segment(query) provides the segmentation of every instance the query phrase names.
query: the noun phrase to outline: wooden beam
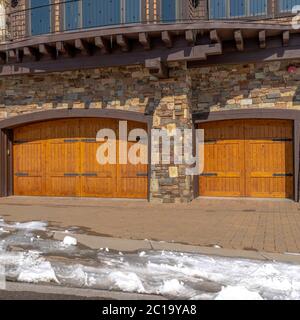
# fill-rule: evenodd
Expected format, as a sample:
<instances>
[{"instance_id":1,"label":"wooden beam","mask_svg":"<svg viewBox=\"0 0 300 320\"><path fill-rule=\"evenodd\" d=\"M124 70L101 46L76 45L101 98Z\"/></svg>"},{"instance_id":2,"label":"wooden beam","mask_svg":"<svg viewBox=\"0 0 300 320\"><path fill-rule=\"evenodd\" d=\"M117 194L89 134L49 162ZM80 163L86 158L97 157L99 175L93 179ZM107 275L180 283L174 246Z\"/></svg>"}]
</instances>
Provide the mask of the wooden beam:
<instances>
[{"instance_id":1,"label":"wooden beam","mask_svg":"<svg viewBox=\"0 0 300 320\"><path fill-rule=\"evenodd\" d=\"M290 32L288 31L284 31L282 35L283 45L284 47L285 45L285 47L289 45L290 36Z\"/></svg>"},{"instance_id":2,"label":"wooden beam","mask_svg":"<svg viewBox=\"0 0 300 320\"><path fill-rule=\"evenodd\" d=\"M101 52L105 54L109 53L111 48L110 47L108 40L104 38L99 36L100 37L95 37L94 39L94 43L96 47L100 48Z\"/></svg>"},{"instance_id":3,"label":"wooden beam","mask_svg":"<svg viewBox=\"0 0 300 320\"><path fill-rule=\"evenodd\" d=\"M162 41L163 41L168 48L171 48L173 45L172 37L169 31L163 31L161 34Z\"/></svg>"},{"instance_id":4,"label":"wooden beam","mask_svg":"<svg viewBox=\"0 0 300 320\"><path fill-rule=\"evenodd\" d=\"M57 57L57 50L55 45L55 47L48 44L39 44L39 50L40 54L45 55L50 55L52 59L56 59Z\"/></svg>"},{"instance_id":5,"label":"wooden beam","mask_svg":"<svg viewBox=\"0 0 300 320\"><path fill-rule=\"evenodd\" d=\"M218 56L213 56L209 57L206 61L195 61L189 63L189 67L201 67L209 65L232 64L239 64L248 63L263 62L282 61L289 60L300 59L300 45L292 47L290 45L288 48L284 47L273 47L267 48L263 50L257 49L258 50L244 51L243 53L239 52L223 52L223 54Z\"/></svg>"},{"instance_id":6,"label":"wooden beam","mask_svg":"<svg viewBox=\"0 0 300 320\"><path fill-rule=\"evenodd\" d=\"M12 59L17 57L17 55L16 50L8 50L7 54L8 58L12 58Z\"/></svg>"},{"instance_id":7,"label":"wooden beam","mask_svg":"<svg viewBox=\"0 0 300 320\"><path fill-rule=\"evenodd\" d=\"M219 43L221 42L218 34L217 30L211 30L210 33L210 39L212 43Z\"/></svg>"},{"instance_id":8,"label":"wooden beam","mask_svg":"<svg viewBox=\"0 0 300 320\"><path fill-rule=\"evenodd\" d=\"M139 41L143 46L145 50L149 50L151 49L151 45L150 41L149 34L145 32L141 32L143 33L139 33Z\"/></svg>"},{"instance_id":9,"label":"wooden beam","mask_svg":"<svg viewBox=\"0 0 300 320\"><path fill-rule=\"evenodd\" d=\"M262 30L260 31L259 32L259 45L261 49L265 49L266 47L266 30Z\"/></svg>"},{"instance_id":10,"label":"wooden beam","mask_svg":"<svg viewBox=\"0 0 300 320\"><path fill-rule=\"evenodd\" d=\"M64 54L66 53L65 47L63 42L62 41L58 41L57 43L56 41L56 47L57 53Z\"/></svg>"},{"instance_id":11,"label":"wooden beam","mask_svg":"<svg viewBox=\"0 0 300 320\"><path fill-rule=\"evenodd\" d=\"M0 59L2 62L6 62L6 56L7 56L6 52L2 51L0 53Z\"/></svg>"},{"instance_id":12,"label":"wooden beam","mask_svg":"<svg viewBox=\"0 0 300 320\"><path fill-rule=\"evenodd\" d=\"M83 51L90 55L92 55L94 51L93 48L92 44L88 41L81 39L76 39L75 42L75 48L78 50Z\"/></svg>"},{"instance_id":13,"label":"wooden beam","mask_svg":"<svg viewBox=\"0 0 300 320\"><path fill-rule=\"evenodd\" d=\"M244 42L242 34L242 31L241 30L238 30L234 31L234 38L236 42L236 46L238 51L243 51L244 49Z\"/></svg>"},{"instance_id":14,"label":"wooden beam","mask_svg":"<svg viewBox=\"0 0 300 320\"><path fill-rule=\"evenodd\" d=\"M116 40L117 44L121 47L121 50L125 52L129 51L129 44L128 39L122 34L120 34L116 36Z\"/></svg>"},{"instance_id":15,"label":"wooden beam","mask_svg":"<svg viewBox=\"0 0 300 320\"><path fill-rule=\"evenodd\" d=\"M41 55L38 48L34 47L24 47L23 50L23 55L26 56L30 56L35 58L35 60L39 60Z\"/></svg>"},{"instance_id":16,"label":"wooden beam","mask_svg":"<svg viewBox=\"0 0 300 320\"><path fill-rule=\"evenodd\" d=\"M76 55L77 51L77 48L76 50L75 45L71 45L71 44L67 42L59 41L60 42L56 42L56 48L57 52L63 55L64 54L66 54L70 56L70 57L74 57Z\"/></svg>"},{"instance_id":17,"label":"wooden beam","mask_svg":"<svg viewBox=\"0 0 300 320\"><path fill-rule=\"evenodd\" d=\"M197 34L196 30L186 30L185 33L185 38L189 45L194 45L196 41Z\"/></svg>"},{"instance_id":18,"label":"wooden beam","mask_svg":"<svg viewBox=\"0 0 300 320\"><path fill-rule=\"evenodd\" d=\"M150 74L155 76L158 78L167 78L169 74L168 68L166 64L167 63L162 62L160 58L157 58L153 59L147 59L145 62L145 66L148 70L149 69Z\"/></svg>"},{"instance_id":19,"label":"wooden beam","mask_svg":"<svg viewBox=\"0 0 300 320\"><path fill-rule=\"evenodd\" d=\"M146 54L143 50L136 51L133 55L132 52L125 53L116 52L106 56L103 60L99 54L91 56L77 56L73 58L69 58L68 56L63 56L59 59L55 60L45 59L45 60L24 62L17 64L16 63L2 64L0 70L0 75L34 74L37 73L54 72L78 70L78 66L83 69L89 69L103 67L137 65L144 64L147 59L154 59L160 56L162 63L181 61L186 61L205 60L208 56L222 53L222 44L208 44L206 45L199 45L191 47L187 46L173 48L166 50L166 47L161 47L155 48Z\"/></svg>"}]
</instances>

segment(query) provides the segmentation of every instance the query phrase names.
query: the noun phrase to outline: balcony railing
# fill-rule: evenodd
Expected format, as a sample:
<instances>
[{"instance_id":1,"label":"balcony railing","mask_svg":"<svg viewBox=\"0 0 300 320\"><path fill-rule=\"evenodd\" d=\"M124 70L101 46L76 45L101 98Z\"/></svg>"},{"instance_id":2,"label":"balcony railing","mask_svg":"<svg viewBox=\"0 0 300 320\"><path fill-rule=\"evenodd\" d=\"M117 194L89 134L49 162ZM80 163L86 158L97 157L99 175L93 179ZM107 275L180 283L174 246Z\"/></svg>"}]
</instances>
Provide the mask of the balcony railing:
<instances>
[{"instance_id":1,"label":"balcony railing","mask_svg":"<svg viewBox=\"0 0 300 320\"><path fill-rule=\"evenodd\" d=\"M44 0L8 1L9 5L4 12L3 4L0 0L0 42L15 41L26 38L40 35L64 32L70 32L78 30L96 28L103 28L136 24L163 23L170 23L199 20L223 20L230 19L257 20L273 18L291 14L293 7L300 4L300 0ZM25 8L24 2L29 6Z\"/></svg>"}]
</instances>

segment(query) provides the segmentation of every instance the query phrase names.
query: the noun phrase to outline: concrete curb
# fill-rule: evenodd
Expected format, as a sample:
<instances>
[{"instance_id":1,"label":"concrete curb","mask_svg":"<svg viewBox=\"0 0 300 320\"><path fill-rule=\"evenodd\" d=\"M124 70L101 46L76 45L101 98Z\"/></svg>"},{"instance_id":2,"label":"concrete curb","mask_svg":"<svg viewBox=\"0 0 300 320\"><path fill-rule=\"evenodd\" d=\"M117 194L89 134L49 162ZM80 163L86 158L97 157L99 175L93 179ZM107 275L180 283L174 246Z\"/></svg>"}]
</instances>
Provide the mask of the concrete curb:
<instances>
[{"instance_id":1,"label":"concrete curb","mask_svg":"<svg viewBox=\"0 0 300 320\"><path fill-rule=\"evenodd\" d=\"M69 296L89 298L111 300L167 300L163 297L158 295L151 295L135 293L122 292L116 291L100 290L84 288L66 287L56 285L40 284L33 284L17 282L13 282L7 281L5 290L1 291L16 292L26 292L56 295L65 295Z\"/></svg>"},{"instance_id":2,"label":"concrete curb","mask_svg":"<svg viewBox=\"0 0 300 320\"><path fill-rule=\"evenodd\" d=\"M242 250L219 248L198 246L175 243L170 243L161 241L145 240L139 240L116 238L105 237L82 234L76 234L57 231L53 231L53 239L62 241L65 236L71 236L77 239L78 243L92 249L108 248L111 250L126 252L146 251L150 250L161 251L171 251L191 253L224 257L249 259L271 261L300 264L300 255L294 254L271 253L258 251Z\"/></svg>"}]
</instances>

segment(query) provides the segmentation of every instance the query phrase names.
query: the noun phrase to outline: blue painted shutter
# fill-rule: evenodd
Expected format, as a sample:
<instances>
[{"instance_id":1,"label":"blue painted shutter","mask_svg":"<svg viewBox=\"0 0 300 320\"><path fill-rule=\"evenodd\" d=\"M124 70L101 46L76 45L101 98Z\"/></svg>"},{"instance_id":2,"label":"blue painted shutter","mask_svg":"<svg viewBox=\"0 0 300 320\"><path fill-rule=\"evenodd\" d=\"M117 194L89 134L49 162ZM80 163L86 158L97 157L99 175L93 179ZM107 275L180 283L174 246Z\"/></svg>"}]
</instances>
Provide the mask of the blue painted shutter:
<instances>
[{"instance_id":1,"label":"blue painted shutter","mask_svg":"<svg viewBox=\"0 0 300 320\"><path fill-rule=\"evenodd\" d=\"M245 4L246 6L245 0L230 0L230 16L233 17L237 17L244 16L245 14Z\"/></svg>"},{"instance_id":2,"label":"blue painted shutter","mask_svg":"<svg viewBox=\"0 0 300 320\"><path fill-rule=\"evenodd\" d=\"M87 28L89 27L93 27L111 25L120 24L121 20L121 9L120 0L82 0L83 20L83 27Z\"/></svg>"},{"instance_id":3,"label":"blue painted shutter","mask_svg":"<svg viewBox=\"0 0 300 320\"><path fill-rule=\"evenodd\" d=\"M31 0L30 4L31 10L31 34L34 35L46 34L51 32L51 22L50 24L51 18L51 11L50 0Z\"/></svg>"},{"instance_id":4,"label":"blue painted shutter","mask_svg":"<svg viewBox=\"0 0 300 320\"><path fill-rule=\"evenodd\" d=\"M73 0L75 1L65 3L65 29L68 30L72 30L76 29L80 27L80 23L81 15L80 17L79 7L80 1L76 0Z\"/></svg>"},{"instance_id":5,"label":"blue painted shutter","mask_svg":"<svg viewBox=\"0 0 300 320\"><path fill-rule=\"evenodd\" d=\"M279 7L281 12L287 12L292 11L293 6L300 5L300 0L280 0Z\"/></svg>"},{"instance_id":6,"label":"blue painted shutter","mask_svg":"<svg viewBox=\"0 0 300 320\"><path fill-rule=\"evenodd\" d=\"M210 11L209 15L211 19L217 19L226 18L226 0L210 0L210 4L209 9L210 7Z\"/></svg>"},{"instance_id":7,"label":"blue painted shutter","mask_svg":"<svg viewBox=\"0 0 300 320\"><path fill-rule=\"evenodd\" d=\"M251 16L260 15L266 15L267 13L267 0L250 0L250 14Z\"/></svg>"},{"instance_id":8,"label":"blue painted shutter","mask_svg":"<svg viewBox=\"0 0 300 320\"><path fill-rule=\"evenodd\" d=\"M172 22L176 20L176 0L161 0L161 21L166 22Z\"/></svg>"},{"instance_id":9,"label":"blue painted shutter","mask_svg":"<svg viewBox=\"0 0 300 320\"><path fill-rule=\"evenodd\" d=\"M135 23L140 22L141 18L140 16L141 8L141 1L139 0L125 0L125 22L128 23Z\"/></svg>"}]
</instances>

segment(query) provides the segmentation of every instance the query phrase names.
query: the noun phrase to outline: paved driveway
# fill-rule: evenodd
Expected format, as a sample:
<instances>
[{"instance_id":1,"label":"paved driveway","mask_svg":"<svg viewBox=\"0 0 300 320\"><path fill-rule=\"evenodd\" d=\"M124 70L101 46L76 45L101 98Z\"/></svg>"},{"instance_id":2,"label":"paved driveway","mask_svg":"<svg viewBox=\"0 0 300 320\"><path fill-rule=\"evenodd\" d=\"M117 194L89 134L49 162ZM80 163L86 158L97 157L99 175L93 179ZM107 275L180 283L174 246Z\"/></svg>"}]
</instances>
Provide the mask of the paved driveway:
<instances>
[{"instance_id":1,"label":"paved driveway","mask_svg":"<svg viewBox=\"0 0 300 320\"><path fill-rule=\"evenodd\" d=\"M221 199L198 199L188 204L154 204L143 201L121 200L83 199L27 197L10 197L0 199L0 215L7 221L24 221L41 220L48 221L53 228L63 230L76 226L86 233L133 239L149 239L205 246L219 245L224 248L254 250L270 252L281 252L300 253L300 204L285 200Z\"/></svg>"}]
</instances>

